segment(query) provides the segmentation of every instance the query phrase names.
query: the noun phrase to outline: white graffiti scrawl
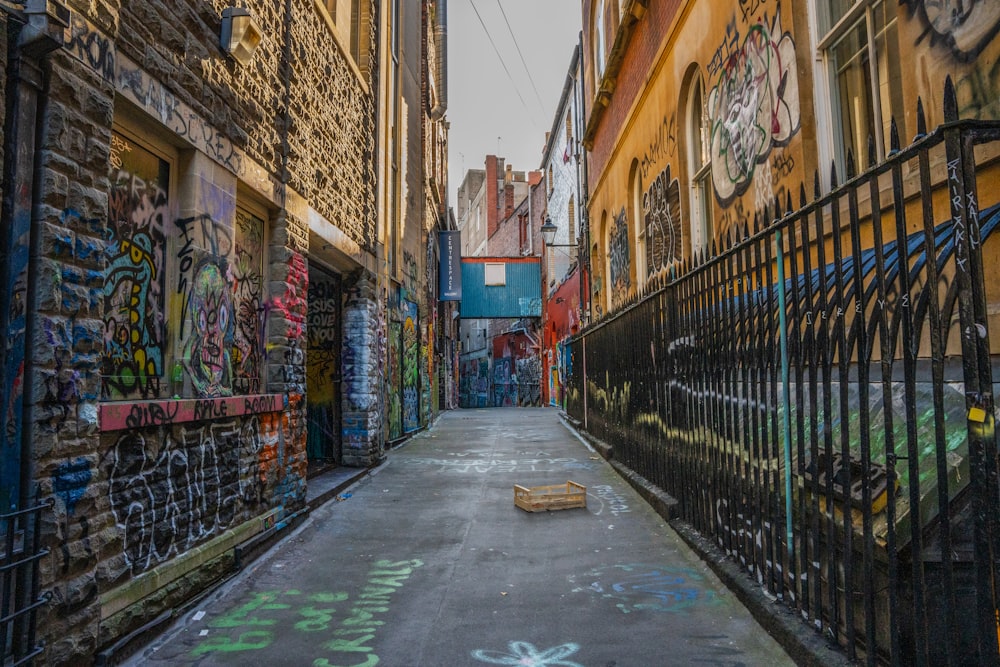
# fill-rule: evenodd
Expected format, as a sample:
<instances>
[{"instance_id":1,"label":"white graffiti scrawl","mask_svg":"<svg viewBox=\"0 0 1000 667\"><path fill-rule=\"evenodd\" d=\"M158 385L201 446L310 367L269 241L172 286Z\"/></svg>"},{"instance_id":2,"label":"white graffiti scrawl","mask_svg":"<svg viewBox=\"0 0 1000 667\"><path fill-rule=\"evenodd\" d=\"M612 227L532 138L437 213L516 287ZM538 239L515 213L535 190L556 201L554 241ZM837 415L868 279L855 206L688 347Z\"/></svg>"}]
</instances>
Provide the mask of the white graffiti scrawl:
<instances>
[{"instance_id":1,"label":"white graffiti scrawl","mask_svg":"<svg viewBox=\"0 0 1000 667\"><path fill-rule=\"evenodd\" d=\"M759 23L751 25L739 48L731 50L715 72L717 78L708 98L708 110L711 120L711 147L713 184L720 204L725 206L747 190L753 178L756 165L766 161L773 147L785 145L799 128L800 118L798 83L794 68L795 59L794 42L790 34L781 32L780 8L769 25L766 16ZM738 34L727 35L727 42L739 41Z\"/></svg>"}]
</instances>

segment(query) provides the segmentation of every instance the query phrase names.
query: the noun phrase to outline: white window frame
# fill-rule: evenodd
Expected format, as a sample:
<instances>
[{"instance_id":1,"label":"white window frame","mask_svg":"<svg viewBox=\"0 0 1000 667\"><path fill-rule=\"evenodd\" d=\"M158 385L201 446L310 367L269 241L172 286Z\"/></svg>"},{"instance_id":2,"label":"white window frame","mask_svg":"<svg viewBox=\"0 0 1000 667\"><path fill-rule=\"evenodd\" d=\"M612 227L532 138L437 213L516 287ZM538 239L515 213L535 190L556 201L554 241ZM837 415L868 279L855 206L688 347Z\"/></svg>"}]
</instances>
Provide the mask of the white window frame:
<instances>
[{"instance_id":1,"label":"white window frame","mask_svg":"<svg viewBox=\"0 0 1000 667\"><path fill-rule=\"evenodd\" d=\"M822 18L816 4L827 0L814 0L808 3L810 29L816 49L814 65L814 78L817 88L814 94L814 101L817 127L829 127L832 131L817 133L818 154L824 189L829 187L831 162L836 162L838 182L846 181L846 149L853 148L854 140L844 141L838 109L840 102L834 88L836 84L830 52L861 20L865 21L869 74L871 78L871 97L873 110L878 116L873 123L877 162L882 162L886 156L888 143L882 119L882 88L876 44L877 38L873 30L874 22L873 7L881 2L890 5L889 11L893 13L896 5L888 0L857 0L834 25L823 32ZM855 169L859 173L867 163L867 136L857 148L864 154L854 156ZM899 124L905 120L905 109L893 109L889 99L889 112ZM897 40L899 36L900 25L898 14L894 14Z\"/></svg>"},{"instance_id":2,"label":"white window frame","mask_svg":"<svg viewBox=\"0 0 1000 667\"><path fill-rule=\"evenodd\" d=\"M714 187L712 181L712 167L710 151L711 140L708 134L710 127L707 108L706 89L702 78L699 73L692 81L686 104L685 115L687 119L686 133L689 181L689 194L688 198L689 218L690 251L693 256L709 246L714 233L713 207ZM696 99L701 101L701 110L694 108Z\"/></svg>"}]
</instances>

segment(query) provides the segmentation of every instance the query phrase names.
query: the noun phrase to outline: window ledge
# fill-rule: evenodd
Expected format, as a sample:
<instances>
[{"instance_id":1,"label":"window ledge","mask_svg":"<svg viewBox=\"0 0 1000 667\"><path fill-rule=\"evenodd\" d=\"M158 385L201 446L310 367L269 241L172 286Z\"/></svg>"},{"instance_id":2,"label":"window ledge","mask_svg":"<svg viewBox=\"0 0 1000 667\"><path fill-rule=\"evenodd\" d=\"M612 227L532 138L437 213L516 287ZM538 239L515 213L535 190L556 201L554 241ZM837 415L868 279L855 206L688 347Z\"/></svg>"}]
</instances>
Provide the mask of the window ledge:
<instances>
[{"instance_id":1,"label":"window ledge","mask_svg":"<svg viewBox=\"0 0 1000 667\"><path fill-rule=\"evenodd\" d=\"M110 432L128 429L146 428L191 422L281 411L289 406L287 394L256 394L241 396L189 399L165 399L129 402L110 402L101 404L99 418L101 432Z\"/></svg>"}]
</instances>

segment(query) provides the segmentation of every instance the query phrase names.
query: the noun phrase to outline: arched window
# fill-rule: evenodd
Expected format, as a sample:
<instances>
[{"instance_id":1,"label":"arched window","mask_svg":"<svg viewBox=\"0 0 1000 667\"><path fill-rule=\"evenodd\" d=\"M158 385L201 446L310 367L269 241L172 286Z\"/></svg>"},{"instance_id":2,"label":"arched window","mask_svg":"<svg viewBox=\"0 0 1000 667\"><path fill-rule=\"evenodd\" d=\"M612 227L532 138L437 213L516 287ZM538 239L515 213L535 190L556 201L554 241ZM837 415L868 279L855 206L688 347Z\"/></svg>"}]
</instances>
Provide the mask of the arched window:
<instances>
[{"instance_id":1,"label":"arched window","mask_svg":"<svg viewBox=\"0 0 1000 667\"><path fill-rule=\"evenodd\" d=\"M712 179L710 127L701 75L696 75L692 81L687 106L687 141L688 171L690 182L689 208L690 212L690 252L694 254L709 246L714 232L712 216Z\"/></svg>"},{"instance_id":2,"label":"arched window","mask_svg":"<svg viewBox=\"0 0 1000 667\"><path fill-rule=\"evenodd\" d=\"M641 290L646 281L649 266L647 260L648 230L643 223L642 206L642 185L638 160L633 160L629 175L629 198L628 217L635 231L636 241L636 251L635 256L637 284Z\"/></svg>"}]
</instances>

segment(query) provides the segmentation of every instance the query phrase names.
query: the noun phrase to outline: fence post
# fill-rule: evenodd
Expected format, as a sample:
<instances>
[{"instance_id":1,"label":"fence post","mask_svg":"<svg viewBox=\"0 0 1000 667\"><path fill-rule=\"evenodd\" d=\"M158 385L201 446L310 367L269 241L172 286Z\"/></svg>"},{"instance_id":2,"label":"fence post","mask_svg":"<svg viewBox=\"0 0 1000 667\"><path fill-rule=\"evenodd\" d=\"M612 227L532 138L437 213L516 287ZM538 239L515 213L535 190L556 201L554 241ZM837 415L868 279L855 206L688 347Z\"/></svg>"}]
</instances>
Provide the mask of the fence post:
<instances>
[{"instance_id":1,"label":"fence post","mask_svg":"<svg viewBox=\"0 0 1000 667\"><path fill-rule=\"evenodd\" d=\"M958 304L964 385L966 400L970 474L974 520L974 531L978 665L994 665L998 664L997 552L996 548L998 504L997 491L997 449L994 419L993 385L988 333L986 294L981 252L975 159L971 134L959 124L954 85L950 77L946 80L944 105L946 127L944 131L948 185L954 235L956 278L959 284Z\"/></svg>"},{"instance_id":2,"label":"fence post","mask_svg":"<svg viewBox=\"0 0 1000 667\"><path fill-rule=\"evenodd\" d=\"M777 280L780 355L782 386L783 420L782 429L784 462L785 470L785 515L787 567L792 563L793 549L792 485L791 440L791 401L789 383L788 337L787 333L785 277L783 241L782 230L778 228L775 237L777 264Z\"/></svg>"}]
</instances>

